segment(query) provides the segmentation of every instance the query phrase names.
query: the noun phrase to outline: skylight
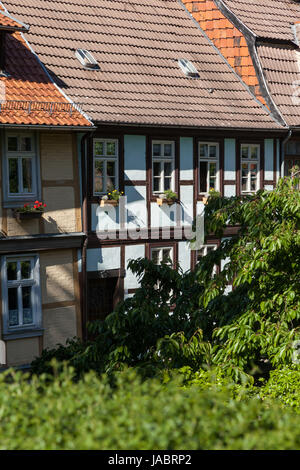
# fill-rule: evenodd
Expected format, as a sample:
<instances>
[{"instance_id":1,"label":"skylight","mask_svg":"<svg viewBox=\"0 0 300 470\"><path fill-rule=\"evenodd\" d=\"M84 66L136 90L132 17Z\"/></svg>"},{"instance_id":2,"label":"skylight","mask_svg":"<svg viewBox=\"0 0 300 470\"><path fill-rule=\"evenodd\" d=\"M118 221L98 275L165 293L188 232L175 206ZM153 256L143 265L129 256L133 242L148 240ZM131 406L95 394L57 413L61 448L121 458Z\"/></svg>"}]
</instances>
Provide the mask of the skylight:
<instances>
[{"instance_id":1,"label":"skylight","mask_svg":"<svg viewBox=\"0 0 300 470\"><path fill-rule=\"evenodd\" d=\"M197 70L193 64L188 60L184 59L179 59L178 62L178 64L183 72L187 77L195 78L199 78L200 76Z\"/></svg>"},{"instance_id":2,"label":"skylight","mask_svg":"<svg viewBox=\"0 0 300 470\"><path fill-rule=\"evenodd\" d=\"M84 49L77 49L75 53L76 58L77 58L84 67L90 69L99 69L99 66L97 62L93 56L90 52Z\"/></svg>"}]
</instances>

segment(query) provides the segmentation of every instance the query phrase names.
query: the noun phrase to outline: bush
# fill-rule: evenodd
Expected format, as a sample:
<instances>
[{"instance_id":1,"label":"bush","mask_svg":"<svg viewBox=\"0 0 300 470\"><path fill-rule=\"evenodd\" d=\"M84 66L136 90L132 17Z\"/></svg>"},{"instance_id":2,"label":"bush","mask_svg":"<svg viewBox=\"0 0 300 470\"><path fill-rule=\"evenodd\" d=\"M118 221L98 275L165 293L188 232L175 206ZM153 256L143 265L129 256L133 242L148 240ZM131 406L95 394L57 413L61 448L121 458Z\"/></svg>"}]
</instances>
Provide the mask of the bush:
<instances>
[{"instance_id":1,"label":"bush","mask_svg":"<svg viewBox=\"0 0 300 470\"><path fill-rule=\"evenodd\" d=\"M15 450L32 449L36 450L55 449L129 450L224 449L300 449L300 439L299 416L274 405L266 404L257 399L234 400L230 391L223 387L223 391L217 391L212 387L208 390L201 390L197 384L185 389L174 379L163 385L159 381L152 379L141 382L134 371L130 369L114 375L114 384L106 377L98 378L94 372L85 375L82 380L74 383L72 370L67 368L59 375L55 366L54 376L50 377L45 374L38 377L25 375L11 371L0 375L0 393L1 397L0 418L0 449Z\"/></svg>"}]
</instances>

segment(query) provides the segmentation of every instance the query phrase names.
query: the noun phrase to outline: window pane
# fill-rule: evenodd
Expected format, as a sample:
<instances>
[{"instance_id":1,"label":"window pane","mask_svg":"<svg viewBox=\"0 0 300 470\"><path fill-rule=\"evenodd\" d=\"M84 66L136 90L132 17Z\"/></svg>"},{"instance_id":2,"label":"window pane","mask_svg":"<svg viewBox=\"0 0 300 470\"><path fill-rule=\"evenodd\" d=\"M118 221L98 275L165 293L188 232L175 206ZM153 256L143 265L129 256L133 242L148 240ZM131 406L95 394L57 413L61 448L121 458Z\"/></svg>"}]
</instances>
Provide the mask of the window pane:
<instances>
[{"instance_id":1,"label":"window pane","mask_svg":"<svg viewBox=\"0 0 300 470\"><path fill-rule=\"evenodd\" d=\"M153 144L153 156L161 156L161 145L159 144Z\"/></svg>"},{"instance_id":2,"label":"window pane","mask_svg":"<svg viewBox=\"0 0 300 470\"><path fill-rule=\"evenodd\" d=\"M115 162L108 161L107 164L107 175L110 176L114 177L115 175Z\"/></svg>"},{"instance_id":3,"label":"window pane","mask_svg":"<svg viewBox=\"0 0 300 470\"><path fill-rule=\"evenodd\" d=\"M216 176L216 163L210 163L210 176Z\"/></svg>"},{"instance_id":4,"label":"window pane","mask_svg":"<svg viewBox=\"0 0 300 470\"><path fill-rule=\"evenodd\" d=\"M258 147L251 147L251 158L253 159L257 159L258 157Z\"/></svg>"},{"instance_id":5,"label":"window pane","mask_svg":"<svg viewBox=\"0 0 300 470\"><path fill-rule=\"evenodd\" d=\"M206 252L206 248L204 247L200 249L197 252L197 261L198 261L203 257L204 257Z\"/></svg>"},{"instance_id":6,"label":"window pane","mask_svg":"<svg viewBox=\"0 0 300 470\"><path fill-rule=\"evenodd\" d=\"M167 177L165 177L164 180L164 190L168 190L171 189L171 178Z\"/></svg>"},{"instance_id":7,"label":"window pane","mask_svg":"<svg viewBox=\"0 0 300 470\"><path fill-rule=\"evenodd\" d=\"M159 263L159 250L155 250L153 251L152 252L152 261L156 264L158 265Z\"/></svg>"},{"instance_id":8,"label":"window pane","mask_svg":"<svg viewBox=\"0 0 300 470\"><path fill-rule=\"evenodd\" d=\"M9 288L8 291L8 300L9 320L9 326L15 326L19 325L18 308L18 299L17 288Z\"/></svg>"},{"instance_id":9,"label":"window pane","mask_svg":"<svg viewBox=\"0 0 300 470\"><path fill-rule=\"evenodd\" d=\"M209 157L212 158L216 159L217 157L217 148L214 144L213 147L211 144L209 147Z\"/></svg>"},{"instance_id":10,"label":"window pane","mask_svg":"<svg viewBox=\"0 0 300 470\"><path fill-rule=\"evenodd\" d=\"M172 164L171 162L168 162L164 163L164 172L165 176L171 176L172 172Z\"/></svg>"},{"instance_id":11,"label":"window pane","mask_svg":"<svg viewBox=\"0 0 300 470\"><path fill-rule=\"evenodd\" d=\"M171 249L169 248L167 249L163 249L163 253L162 262L167 264L171 264L172 260L171 262Z\"/></svg>"},{"instance_id":12,"label":"window pane","mask_svg":"<svg viewBox=\"0 0 300 470\"><path fill-rule=\"evenodd\" d=\"M94 147L95 155L98 156L103 156L104 154L104 142L95 142Z\"/></svg>"},{"instance_id":13,"label":"window pane","mask_svg":"<svg viewBox=\"0 0 300 470\"><path fill-rule=\"evenodd\" d=\"M207 179L208 163L206 162L200 162L200 192L203 193L207 192Z\"/></svg>"},{"instance_id":14,"label":"window pane","mask_svg":"<svg viewBox=\"0 0 300 470\"><path fill-rule=\"evenodd\" d=\"M95 176L99 177L103 177L104 169L104 163L103 161L95 160Z\"/></svg>"},{"instance_id":15,"label":"window pane","mask_svg":"<svg viewBox=\"0 0 300 470\"><path fill-rule=\"evenodd\" d=\"M241 149L242 157L242 158L247 159L248 157L248 146L242 146L242 151Z\"/></svg>"},{"instance_id":16,"label":"window pane","mask_svg":"<svg viewBox=\"0 0 300 470\"><path fill-rule=\"evenodd\" d=\"M154 162L153 168L153 172L154 176L159 176L160 178L161 172L161 166L160 162Z\"/></svg>"},{"instance_id":17,"label":"window pane","mask_svg":"<svg viewBox=\"0 0 300 470\"><path fill-rule=\"evenodd\" d=\"M29 137L21 137L20 142L20 150L23 151L32 151L32 139Z\"/></svg>"},{"instance_id":18,"label":"window pane","mask_svg":"<svg viewBox=\"0 0 300 470\"><path fill-rule=\"evenodd\" d=\"M18 168L18 159L9 158L9 191L12 195L13 194L19 193L19 187Z\"/></svg>"},{"instance_id":19,"label":"window pane","mask_svg":"<svg viewBox=\"0 0 300 470\"><path fill-rule=\"evenodd\" d=\"M172 144L165 144L164 147L164 156L172 156Z\"/></svg>"},{"instance_id":20,"label":"window pane","mask_svg":"<svg viewBox=\"0 0 300 470\"><path fill-rule=\"evenodd\" d=\"M154 179L154 183L153 188L154 192L156 192L160 191L160 179L159 177L155 177Z\"/></svg>"},{"instance_id":21,"label":"window pane","mask_svg":"<svg viewBox=\"0 0 300 470\"><path fill-rule=\"evenodd\" d=\"M111 177L107 177L107 191L112 191L117 188L116 187L115 178Z\"/></svg>"},{"instance_id":22,"label":"window pane","mask_svg":"<svg viewBox=\"0 0 300 470\"><path fill-rule=\"evenodd\" d=\"M21 279L30 279L31 277L31 262L28 260L24 261L21 261Z\"/></svg>"},{"instance_id":23,"label":"window pane","mask_svg":"<svg viewBox=\"0 0 300 470\"><path fill-rule=\"evenodd\" d=\"M7 277L8 281L18 280L17 279L17 262L8 262L7 265Z\"/></svg>"},{"instance_id":24,"label":"window pane","mask_svg":"<svg viewBox=\"0 0 300 470\"><path fill-rule=\"evenodd\" d=\"M106 149L107 155L112 156L116 156L116 142L107 142L106 147Z\"/></svg>"},{"instance_id":25,"label":"window pane","mask_svg":"<svg viewBox=\"0 0 300 470\"><path fill-rule=\"evenodd\" d=\"M13 136L9 137L8 138L8 151L18 151L18 138Z\"/></svg>"},{"instance_id":26,"label":"window pane","mask_svg":"<svg viewBox=\"0 0 300 470\"><path fill-rule=\"evenodd\" d=\"M22 158L22 162L23 182L23 192L26 193L32 193L32 160L28 158L24 158L23 160Z\"/></svg>"},{"instance_id":27,"label":"window pane","mask_svg":"<svg viewBox=\"0 0 300 470\"><path fill-rule=\"evenodd\" d=\"M208 145L206 144L200 144L200 157L203 158L207 158L208 154Z\"/></svg>"},{"instance_id":28,"label":"window pane","mask_svg":"<svg viewBox=\"0 0 300 470\"><path fill-rule=\"evenodd\" d=\"M103 178L101 178L95 177L94 185L94 189L95 193L99 193L104 192L103 185Z\"/></svg>"},{"instance_id":29,"label":"window pane","mask_svg":"<svg viewBox=\"0 0 300 470\"><path fill-rule=\"evenodd\" d=\"M29 324L33 323L33 316L31 300L31 288L32 287L28 286L22 288L22 295L23 315L23 324Z\"/></svg>"}]
</instances>

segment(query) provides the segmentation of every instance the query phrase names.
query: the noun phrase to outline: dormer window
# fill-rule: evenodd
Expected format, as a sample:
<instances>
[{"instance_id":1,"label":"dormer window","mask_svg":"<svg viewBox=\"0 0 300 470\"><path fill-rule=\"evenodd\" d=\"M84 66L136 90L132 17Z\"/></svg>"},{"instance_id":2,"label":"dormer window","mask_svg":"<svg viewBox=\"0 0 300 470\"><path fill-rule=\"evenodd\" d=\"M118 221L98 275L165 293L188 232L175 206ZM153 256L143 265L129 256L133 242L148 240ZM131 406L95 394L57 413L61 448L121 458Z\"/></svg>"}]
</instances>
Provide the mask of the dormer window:
<instances>
[{"instance_id":1,"label":"dormer window","mask_svg":"<svg viewBox=\"0 0 300 470\"><path fill-rule=\"evenodd\" d=\"M199 73L195 67L189 60L183 59L179 59L178 62L178 64L181 69L186 76L192 78L198 78L200 77Z\"/></svg>"},{"instance_id":2,"label":"dormer window","mask_svg":"<svg viewBox=\"0 0 300 470\"><path fill-rule=\"evenodd\" d=\"M90 69L96 70L99 69L99 66L96 60L90 52L84 49L77 49L75 53L76 58L79 60L79 61L85 68Z\"/></svg>"}]
</instances>

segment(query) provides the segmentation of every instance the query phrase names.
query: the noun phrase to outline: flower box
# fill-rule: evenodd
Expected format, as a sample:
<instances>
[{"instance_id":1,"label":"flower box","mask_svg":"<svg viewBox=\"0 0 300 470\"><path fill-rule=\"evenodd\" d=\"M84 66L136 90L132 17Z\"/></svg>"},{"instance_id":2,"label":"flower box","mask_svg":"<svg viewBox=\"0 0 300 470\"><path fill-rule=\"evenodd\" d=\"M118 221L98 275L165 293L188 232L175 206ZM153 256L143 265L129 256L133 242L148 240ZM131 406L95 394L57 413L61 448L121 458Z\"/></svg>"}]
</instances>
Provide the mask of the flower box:
<instances>
[{"instance_id":1,"label":"flower box","mask_svg":"<svg viewBox=\"0 0 300 470\"><path fill-rule=\"evenodd\" d=\"M20 221L23 220L40 219L43 213L43 211L28 211L24 212L18 211L14 211L14 217L18 220Z\"/></svg>"},{"instance_id":2,"label":"flower box","mask_svg":"<svg viewBox=\"0 0 300 470\"><path fill-rule=\"evenodd\" d=\"M105 200L103 198L100 202L100 207L111 206L115 207L119 205L119 201L115 200Z\"/></svg>"},{"instance_id":3,"label":"flower box","mask_svg":"<svg viewBox=\"0 0 300 470\"><path fill-rule=\"evenodd\" d=\"M157 200L156 201L159 206L168 205L172 205L176 203L176 200L170 199L157 198Z\"/></svg>"}]
</instances>

